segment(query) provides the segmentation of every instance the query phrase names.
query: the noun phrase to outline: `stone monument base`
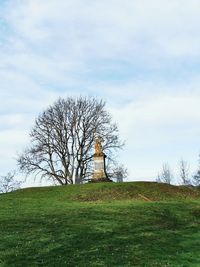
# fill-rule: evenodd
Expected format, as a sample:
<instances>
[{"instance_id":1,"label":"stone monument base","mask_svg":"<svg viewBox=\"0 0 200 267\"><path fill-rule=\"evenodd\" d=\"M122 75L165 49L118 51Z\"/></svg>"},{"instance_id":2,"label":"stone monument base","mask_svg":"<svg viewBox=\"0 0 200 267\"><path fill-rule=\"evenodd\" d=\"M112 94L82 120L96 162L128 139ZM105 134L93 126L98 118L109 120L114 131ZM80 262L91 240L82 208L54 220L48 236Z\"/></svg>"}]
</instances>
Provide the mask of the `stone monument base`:
<instances>
[{"instance_id":1,"label":"stone monument base","mask_svg":"<svg viewBox=\"0 0 200 267\"><path fill-rule=\"evenodd\" d=\"M92 179L88 182L91 183L107 182L113 182L111 179L107 178L99 178L97 179Z\"/></svg>"}]
</instances>

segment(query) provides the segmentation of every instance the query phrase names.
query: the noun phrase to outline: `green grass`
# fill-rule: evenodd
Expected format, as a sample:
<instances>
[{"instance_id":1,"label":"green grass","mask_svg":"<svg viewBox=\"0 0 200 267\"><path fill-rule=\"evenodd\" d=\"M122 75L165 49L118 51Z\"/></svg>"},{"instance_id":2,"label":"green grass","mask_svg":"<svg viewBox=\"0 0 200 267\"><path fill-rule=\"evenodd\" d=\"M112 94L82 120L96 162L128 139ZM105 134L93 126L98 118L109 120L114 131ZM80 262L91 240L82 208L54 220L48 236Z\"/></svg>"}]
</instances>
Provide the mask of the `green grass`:
<instances>
[{"instance_id":1,"label":"green grass","mask_svg":"<svg viewBox=\"0 0 200 267\"><path fill-rule=\"evenodd\" d=\"M137 182L135 183L107 183L78 185L58 187L28 188L7 194L0 195L0 267L13 266L13 267L22 266L28 267L37 266L83 266L87 267L94 266L146 266L161 267L170 266L174 267L179 266L200 266L200 192L196 189L185 187L179 187L162 184Z\"/></svg>"}]
</instances>

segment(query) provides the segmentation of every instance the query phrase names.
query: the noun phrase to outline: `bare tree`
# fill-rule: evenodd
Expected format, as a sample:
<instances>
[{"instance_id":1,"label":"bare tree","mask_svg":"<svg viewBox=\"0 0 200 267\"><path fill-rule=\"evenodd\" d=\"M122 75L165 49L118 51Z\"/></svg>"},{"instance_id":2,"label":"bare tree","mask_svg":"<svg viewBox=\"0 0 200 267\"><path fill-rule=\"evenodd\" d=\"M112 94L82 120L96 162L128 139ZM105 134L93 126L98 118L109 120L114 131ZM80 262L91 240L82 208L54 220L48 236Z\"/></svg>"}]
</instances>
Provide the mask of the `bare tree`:
<instances>
[{"instance_id":1,"label":"bare tree","mask_svg":"<svg viewBox=\"0 0 200 267\"><path fill-rule=\"evenodd\" d=\"M48 108L36 119L35 124L30 134L31 144L18 158L18 163L21 171L28 175L34 173L44 178L50 179L57 182L62 185L76 183L80 183L84 180L90 178L92 171L92 163L94 143L97 135L102 137L104 141L103 148L106 154L111 158L114 152L118 149L123 147L123 143L119 139L117 125L112 122L111 115L105 110L105 102L92 98L72 98L68 97L67 99L58 99L53 105Z\"/></svg>"},{"instance_id":2,"label":"bare tree","mask_svg":"<svg viewBox=\"0 0 200 267\"><path fill-rule=\"evenodd\" d=\"M200 186L200 171L199 169L193 177L192 183L196 186Z\"/></svg>"},{"instance_id":3,"label":"bare tree","mask_svg":"<svg viewBox=\"0 0 200 267\"><path fill-rule=\"evenodd\" d=\"M119 182L123 182L124 180L128 175L128 171L126 167L122 164L118 165L116 162L112 162L114 163L107 166L107 173L109 178L114 181Z\"/></svg>"},{"instance_id":4,"label":"bare tree","mask_svg":"<svg viewBox=\"0 0 200 267\"><path fill-rule=\"evenodd\" d=\"M179 163L179 167L181 182L183 185L187 185L191 184L191 182L189 178L189 166L187 162L188 161L184 161L182 158L182 161L181 159Z\"/></svg>"},{"instance_id":5,"label":"bare tree","mask_svg":"<svg viewBox=\"0 0 200 267\"><path fill-rule=\"evenodd\" d=\"M159 182L170 184L171 184L173 179L173 175L171 170L168 164L169 163L164 163L162 167L162 169L160 173L159 173L157 178L156 181Z\"/></svg>"},{"instance_id":6,"label":"bare tree","mask_svg":"<svg viewBox=\"0 0 200 267\"><path fill-rule=\"evenodd\" d=\"M20 188L22 182L18 181L15 180L15 172L8 172L8 174L4 176L1 176L0 179L0 193L5 193L13 191Z\"/></svg>"},{"instance_id":7,"label":"bare tree","mask_svg":"<svg viewBox=\"0 0 200 267\"><path fill-rule=\"evenodd\" d=\"M197 170L195 175L193 177L192 181L193 185L198 186L200 186L200 154L199 157L199 165L198 170Z\"/></svg>"}]
</instances>

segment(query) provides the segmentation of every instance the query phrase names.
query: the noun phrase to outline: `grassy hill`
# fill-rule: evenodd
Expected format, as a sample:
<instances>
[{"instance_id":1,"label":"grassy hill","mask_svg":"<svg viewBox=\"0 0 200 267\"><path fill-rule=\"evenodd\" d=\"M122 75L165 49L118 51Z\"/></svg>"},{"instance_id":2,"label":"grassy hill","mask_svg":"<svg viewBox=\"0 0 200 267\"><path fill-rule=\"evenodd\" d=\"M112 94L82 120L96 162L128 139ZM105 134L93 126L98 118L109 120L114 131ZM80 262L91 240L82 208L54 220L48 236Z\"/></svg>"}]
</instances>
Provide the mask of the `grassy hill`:
<instances>
[{"instance_id":1,"label":"grassy hill","mask_svg":"<svg viewBox=\"0 0 200 267\"><path fill-rule=\"evenodd\" d=\"M87 267L94 266L158 266L162 267L167 266L200 266L200 191L193 188L146 182L134 182L132 183L107 183L50 187L32 188L25 189L6 194L0 195L0 267L16 266L83 266Z\"/></svg>"}]
</instances>

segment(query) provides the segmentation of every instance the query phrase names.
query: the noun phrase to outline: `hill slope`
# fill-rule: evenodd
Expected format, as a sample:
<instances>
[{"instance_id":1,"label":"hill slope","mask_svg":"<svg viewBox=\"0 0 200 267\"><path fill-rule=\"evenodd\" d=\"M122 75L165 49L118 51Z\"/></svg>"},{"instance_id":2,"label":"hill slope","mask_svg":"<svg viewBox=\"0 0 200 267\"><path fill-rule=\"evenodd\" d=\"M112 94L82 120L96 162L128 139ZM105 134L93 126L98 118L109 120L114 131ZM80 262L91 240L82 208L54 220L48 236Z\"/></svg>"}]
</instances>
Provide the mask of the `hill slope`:
<instances>
[{"instance_id":1,"label":"hill slope","mask_svg":"<svg viewBox=\"0 0 200 267\"><path fill-rule=\"evenodd\" d=\"M137 182L120 184L112 183L91 184L56 187L28 188L0 196L0 266L90 266L194 266L200 266L200 258L199 253L200 241L200 195L198 190L186 187L180 187L154 183Z\"/></svg>"}]
</instances>

